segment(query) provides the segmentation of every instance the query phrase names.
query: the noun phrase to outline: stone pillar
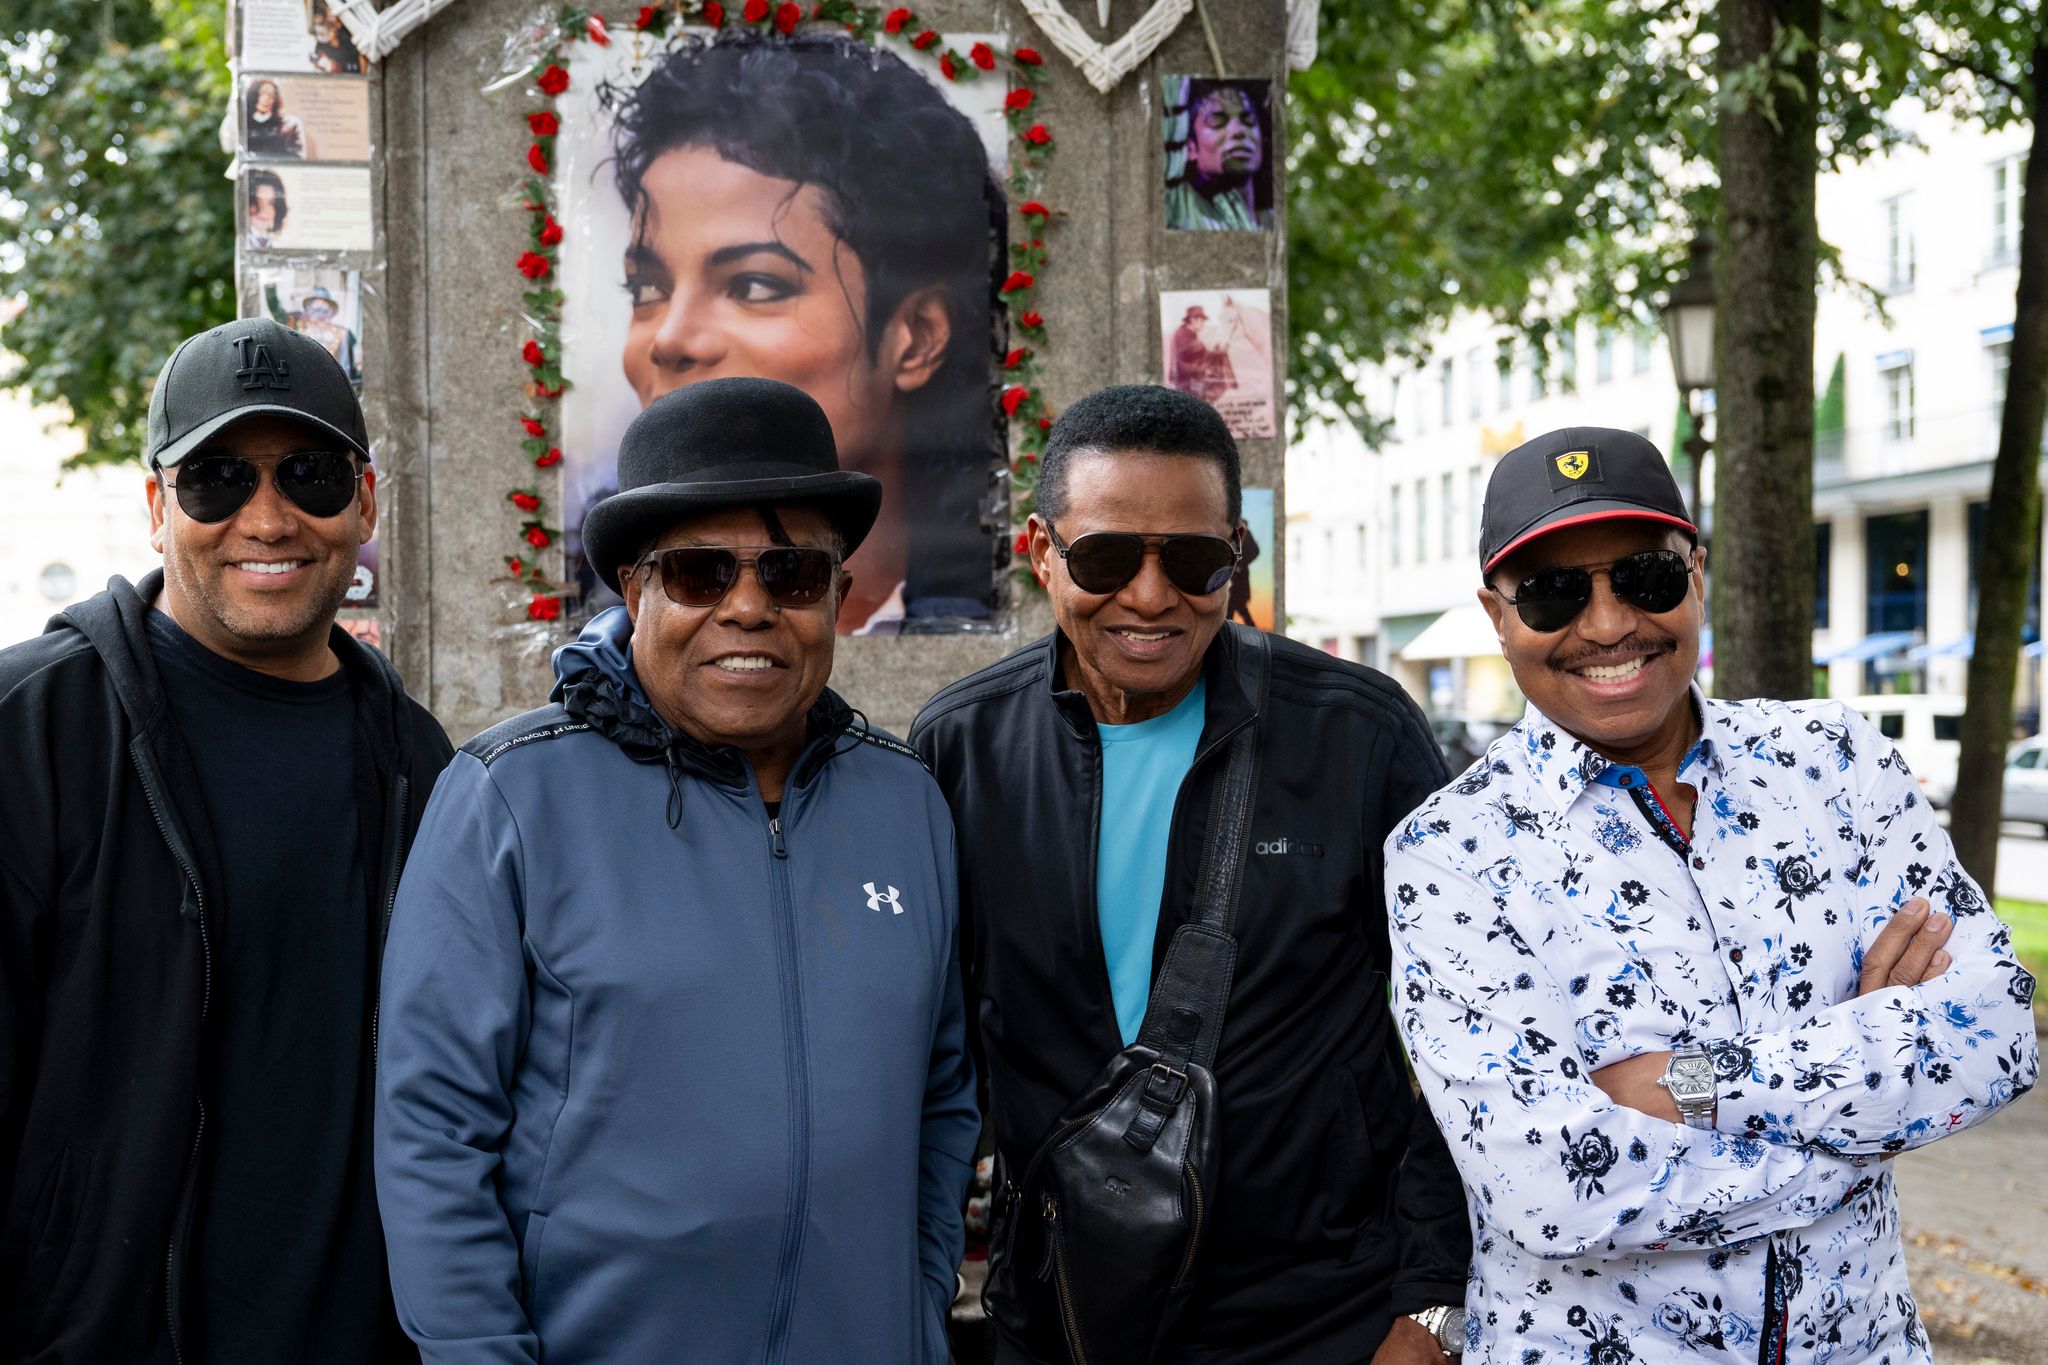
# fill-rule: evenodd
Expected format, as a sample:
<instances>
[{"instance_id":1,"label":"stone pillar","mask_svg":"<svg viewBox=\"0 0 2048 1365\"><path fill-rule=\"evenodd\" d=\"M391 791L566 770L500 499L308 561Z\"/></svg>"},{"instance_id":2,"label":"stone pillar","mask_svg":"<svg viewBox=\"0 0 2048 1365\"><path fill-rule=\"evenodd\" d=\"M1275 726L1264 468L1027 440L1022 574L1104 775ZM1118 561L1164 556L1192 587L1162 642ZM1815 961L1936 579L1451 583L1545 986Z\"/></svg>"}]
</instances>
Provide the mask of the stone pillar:
<instances>
[{"instance_id":1,"label":"stone pillar","mask_svg":"<svg viewBox=\"0 0 2048 1365\"><path fill-rule=\"evenodd\" d=\"M516 198L525 143L519 92L481 93L512 31L534 16L533 0L461 0L414 33L380 65L375 106L383 302L381 327L373 326L366 394L385 443L385 640L409 683L459 740L502 717L541 703L548 687L547 653L566 633L522 620L523 593L489 581L518 528L519 513L502 501L516 447L523 336L519 282L509 265L526 245L527 219ZM918 17L943 31L996 31L1047 56L1039 104L1059 141L1043 197L1067 216L1044 234L1054 257L1037 299L1053 328L1045 392L1056 409L1102 384L1160 379L1159 290L1258 286L1272 290L1274 391L1284 392L1286 347L1284 175L1275 167L1280 223L1274 232L1166 232L1163 221L1160 87L1166 74L1268 78L1272 83L1275 163L1284 145L1285 0L1206 0L1207 22L1194 13L1108 95L1097 93L1011 0L925 0ZM1050 619L1041 594L1013 585L1011 613L999 634L841 640L833 685L882 727L901 733L932 691L1046 631ZM1282 488L1284 437L1243 441L1246 485ZM1109 34L1125 33L1153 0L1114 0ZM1067 0L1067 9L1099 40L1092 2ZM1280 535L1273 536L1277 600L1285 602ZM634 5L610 11L616 29L629 25ZM1285 525L1284 491L1276 498L1275 525Z\"/></svg>"}]
</instances>

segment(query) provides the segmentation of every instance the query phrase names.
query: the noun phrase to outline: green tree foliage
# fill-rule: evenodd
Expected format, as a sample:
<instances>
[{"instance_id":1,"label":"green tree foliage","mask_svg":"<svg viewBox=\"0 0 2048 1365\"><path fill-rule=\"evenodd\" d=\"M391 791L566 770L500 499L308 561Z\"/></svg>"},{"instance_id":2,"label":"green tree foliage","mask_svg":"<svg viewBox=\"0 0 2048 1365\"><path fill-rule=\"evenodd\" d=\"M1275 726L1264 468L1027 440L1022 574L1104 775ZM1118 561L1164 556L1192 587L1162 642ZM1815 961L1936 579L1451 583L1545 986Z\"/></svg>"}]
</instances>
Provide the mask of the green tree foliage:
<instances>
[{"instance_id":1,"label":"green tree foliage","mask_svg":"<svg viewBox=\"0 0 2048 1365\"><path fill-rule=\"evenodd\" d=\"M221 0L9 0L0 19L0 261L0 296L18 300L21 311L0 330L0 343L16 367L0 379L25 385L37 401L65 404L86 439L80 463L134 459L143 443L150 383L179 338L233 317L234 207L218 130L229 99Z\"/></svg>"}]
</instances>

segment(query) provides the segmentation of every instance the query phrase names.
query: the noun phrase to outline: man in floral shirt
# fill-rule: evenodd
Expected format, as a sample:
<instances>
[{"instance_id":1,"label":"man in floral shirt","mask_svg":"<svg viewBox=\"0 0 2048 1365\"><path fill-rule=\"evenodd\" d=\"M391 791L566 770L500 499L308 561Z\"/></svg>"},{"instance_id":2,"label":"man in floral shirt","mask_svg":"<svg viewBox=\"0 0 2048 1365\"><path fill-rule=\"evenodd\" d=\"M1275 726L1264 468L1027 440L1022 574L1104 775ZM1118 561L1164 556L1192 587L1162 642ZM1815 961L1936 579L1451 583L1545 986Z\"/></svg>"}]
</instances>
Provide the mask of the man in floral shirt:
<instances>
[{"instance_id":1,"label":"man in floral shirt","mask_svg":"<svg viewBox=\"0 0 2048 1365\"><path fill-rule=\"evenodd\" d=\"M1533 1365L1673 1360L1899 1362L1930 1358L1902 1262L1896 1192L1885 1158L1970 1126L2033 1085L2038 1063L2030 1005L2034 984L1891 744L1839 703L1709 700L1692 684L1702 623L1703 551L1662 456L1630 432L1583 428L1551 433L1510 452L1493 474L1483 511L1481 598L1530 707L1527 717L1389 839L1386 871L1401 1022L1420 1080L1466 1182L1475 1232L1466 1360Z\"/></svg>"}]
</instances>

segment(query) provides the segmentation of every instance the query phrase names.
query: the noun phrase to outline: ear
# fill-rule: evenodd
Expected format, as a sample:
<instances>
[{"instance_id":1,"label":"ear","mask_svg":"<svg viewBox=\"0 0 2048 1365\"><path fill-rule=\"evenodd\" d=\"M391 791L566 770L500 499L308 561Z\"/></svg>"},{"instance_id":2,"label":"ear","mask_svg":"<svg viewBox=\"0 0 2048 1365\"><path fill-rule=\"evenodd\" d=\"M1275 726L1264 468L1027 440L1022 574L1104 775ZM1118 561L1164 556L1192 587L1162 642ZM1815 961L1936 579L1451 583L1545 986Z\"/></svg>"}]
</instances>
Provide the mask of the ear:
<instances>
[{"instance_id":1,"label":"ear","mask_svg":"<svg viewBox=\"0 0 2048 1365\"><path fill-rule=\"evenodd\" d=\"M954 326L949 305L952 291L941 285L931 285L913 291L898 304L884 332L878 361L898 392L912 392L925 386L943 363Z\"/></svg>"},{"instance_id":2,"label":"ear","mask_svg":"<svg viewBox=\"0 0 2048 1365\"><path fill-rule=\"evenodd\" d=\"M376 470L365 461L358 489L358 508L360 523L359 545L368 543L374 535L378 514L378 504L375 496Z\"/></svg>"},{"instance_id":3,"label":"ear","mask_svg":"<svg viewBox=\"0 0 2048 1365\"><path fill-rule=\"evenodd\" d=\"M145 493L149 511L150 534L149 539L152 548L161 554L165 548L167 511L165 503L165 490L157 474L153 471L145 480Z\"/></svg>"},{"instance_id":4,"label":"ear","mask_svg":"<svg viewBox=\"0 0 2048 1365\"><path fill-rule=\"evenodd\" d=\"M644 583L643 577L635 571L634 566L622 565L617 572L621 587L621 592L630 617L637 626Z\"/></svg>"},{"instance_id":5,"label":"ear","mask_svg":"<svg viewBox=\"0 0 2048 1365\"><path fill-rule=\"evenodd\" d=\"M1505 650L1506 645L1504 622L1505 605L1497 593L1487 586L1482 586L1477 592L1478 600L1487 614L1494 628L1497 640Z\"/></svg>"},{"instance_id":6,"label":"ear","mask_svg":"<svg viewBox=\"0 0 2048 1365\"><path fill-rule=\"evenodd\" d=\"M1049 525L1034 512L1028 519L1025 534L1027 538L1027 558L1034 576L1042 588L1048 586L1053 572L1053 561L1057 553L1054 546Z\"/></svg>"}]
</instances>

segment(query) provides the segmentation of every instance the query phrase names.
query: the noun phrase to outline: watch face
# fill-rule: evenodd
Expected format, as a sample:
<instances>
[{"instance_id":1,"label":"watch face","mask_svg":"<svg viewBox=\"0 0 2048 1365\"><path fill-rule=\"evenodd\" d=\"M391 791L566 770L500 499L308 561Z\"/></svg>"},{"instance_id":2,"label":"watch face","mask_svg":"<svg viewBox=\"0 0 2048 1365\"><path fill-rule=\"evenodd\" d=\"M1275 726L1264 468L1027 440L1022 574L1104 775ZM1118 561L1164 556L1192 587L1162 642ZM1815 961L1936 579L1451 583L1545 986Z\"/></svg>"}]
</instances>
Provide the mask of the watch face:
<instances>
[{"instance_id":1,"label":"watch face","mask_svg":"<svg viewBox=\"0 0 2048 1365\"><path fill-rule=\"evenodd\" d=\"M1669 1089L1675 1101L1682 1103L1712 1099L1715 1095L1715 1078L1711 1060L1688 1057L1674 1062L1669 1069Z\"/></svg>"}]
</instances>

